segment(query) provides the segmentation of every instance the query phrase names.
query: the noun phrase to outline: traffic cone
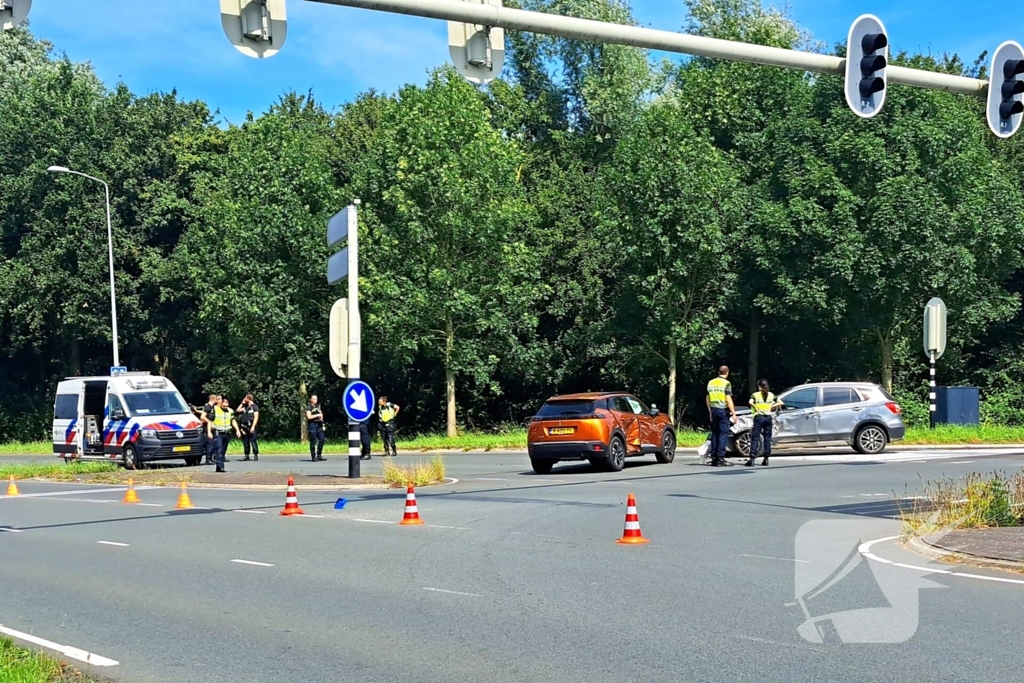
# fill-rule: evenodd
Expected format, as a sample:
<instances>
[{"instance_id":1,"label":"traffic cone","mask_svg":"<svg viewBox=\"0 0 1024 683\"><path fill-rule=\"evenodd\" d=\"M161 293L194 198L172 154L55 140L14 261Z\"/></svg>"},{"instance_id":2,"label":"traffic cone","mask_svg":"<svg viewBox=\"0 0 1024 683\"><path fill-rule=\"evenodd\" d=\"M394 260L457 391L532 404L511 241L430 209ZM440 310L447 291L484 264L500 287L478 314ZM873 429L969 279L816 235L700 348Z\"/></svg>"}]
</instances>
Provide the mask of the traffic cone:
<instances>
[{"instance_id":1,"label":"traffic cone","mask_svg":"<svg viewBox=\"0 0 1024 683\"><path fill-rule=\"evenodd\" d=\"M180 492L176 506L176 509L189 509L194 507L190 500L190 498L186 489L186 484L182 480Z\"/></svg>"},{"instance_id":2,"label":"traffic cone","mask_svg":"<svg viewBox=\"0 0 1024 683\"><path fill-rule=\"evenodd\" d=\"M631 492L627 498L627 509L625 519L625 523L623 536L615 542L622 544L639 544L648 543L649 539L643 537L640 528L638 515L634 496Z\"/></svg>"},{"instance_id":3,"label":"traffic cone","mask_svg":"<svg viewBox=\"0 0 1024 683\"><path fill-rule=\"evenodd\" d=\"M286 501L285 507L279 514L285 516L298 515L303 515L304 511L299 506L297 500L297 495L294 483L293 477L289 475L287 484Z\"/></svg>"},{"instance_id":4,"label":"traffic cone","mask_svg":"<svg viewBox=\"0 0 1024 683\"><path fill-rule=\"evenodd\" d=\"M9 479L9 483L6 494L8 496L16 496L20 495L19 491L16 485L15 480L12 474Z\"/></svg>"},{"instance_id":5,"label":"traffic cone","mask_svg":"<svg viewBox=\"0 0 1024 683\"><path fill-rule=\"evenodd\" d=\"M135 504L141 502L134 488L133 479L129 477L128 481L127 490L125 496L122 501L122 503Z\"/></svg>"},{"instance_id":6,"label":"traffic cone","mask_svg":"<svg viewBox=\"0 0 1024 683\"><path fill-rule=\"evenodd\" d=\"M400 525L420 525L425 523L420 518L418 514L418 510L415 498L414 487L409 485L407 491L404 515Z\"/></svg>"}]
</instances>

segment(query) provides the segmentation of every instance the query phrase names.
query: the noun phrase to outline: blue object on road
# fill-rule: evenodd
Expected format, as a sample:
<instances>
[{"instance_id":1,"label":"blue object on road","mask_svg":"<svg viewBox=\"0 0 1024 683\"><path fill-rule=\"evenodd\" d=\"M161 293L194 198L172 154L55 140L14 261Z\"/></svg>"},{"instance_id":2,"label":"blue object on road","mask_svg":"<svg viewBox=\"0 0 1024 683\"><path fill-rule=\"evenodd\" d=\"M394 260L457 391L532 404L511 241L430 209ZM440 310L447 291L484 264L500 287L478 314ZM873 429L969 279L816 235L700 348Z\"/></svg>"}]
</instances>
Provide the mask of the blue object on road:
<instances>
[{"instance_id":1,"label":"blue object on road","mask_svg":"<svg viewBox=\"0 0 1024 683\"><path fill-rule=\"evenodd\" d=\"M339 510L344 508L347 502L348 501L344 498L339 498L336 502L333 508Z\"/></svg>"},{"instance_id":2,"label":"blue object on road","mask_svg":"<svg viewBox=\"0 0 1024 683\"><path fill-rule=\"evenodd\" d=\"M345 411L352 422L360 423L369 419L373 412L375 400L373 390L367 383L360 380L355 380L348 384L344 392L343 401Z\"/></svg>"}]
</instances>

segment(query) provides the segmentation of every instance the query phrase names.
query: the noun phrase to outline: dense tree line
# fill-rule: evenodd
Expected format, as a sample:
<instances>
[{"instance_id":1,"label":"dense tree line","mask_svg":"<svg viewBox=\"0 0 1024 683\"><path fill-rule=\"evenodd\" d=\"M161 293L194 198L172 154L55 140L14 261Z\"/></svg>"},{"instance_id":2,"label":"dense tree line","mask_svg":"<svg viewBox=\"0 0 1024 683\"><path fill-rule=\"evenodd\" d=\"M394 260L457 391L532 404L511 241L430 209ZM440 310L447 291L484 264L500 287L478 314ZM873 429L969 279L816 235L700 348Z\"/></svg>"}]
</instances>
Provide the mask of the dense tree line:
<instances>
[{"instance_id":1,"label":"dense tree line","mask_svg":"<svg viewBox=\"0 0 1024 683\"><path fill-rule=\"evenodd\" d=\"M208 390L255 393L264 408L263 425L276 436L300 435L300 402L318 392L337 419L341 385L327 366L327 311L342 291L325 284L325 220L355 197L360 198L365 378L403 405L404 430L487 428L521 422L552 392L624 387L667 408L682 422L700 424L702 387L718 363L731 364L739 391L762 374L779 387L808 380L865 379L891 386L914 420L923 417L927 367L920 348L922 306L937 295L949 305L949 347L941 363L942 382L983 386L986 419L1019 423L1024 389L1024 250L1024 142L998 140L987 132L980 100L934 91L891 87L883 113L867 122L851 114L843 100L841 79L705 59L657 61L641 50L510 32L504 77L485 88L472 87L448 67L390 96L370 91L336 109L296 92L240 125L220 126L208 104L103 85L88 66L71 62L23 28L0 37L0 440L46 437L57 378L106 371L111 356L102 190L80 178L46 174L47 165L61 164L102 177L112 185L121 357L130 367L169 375L194 403ZM786 16L750 0L689 0L691 32L793 48L824 50ZM621 0L524 0L520 6L610 21L632 21ZM984 77L983 59L969 67L956 57L900 54L900 64Z\"/></svg>"}]
</instances>

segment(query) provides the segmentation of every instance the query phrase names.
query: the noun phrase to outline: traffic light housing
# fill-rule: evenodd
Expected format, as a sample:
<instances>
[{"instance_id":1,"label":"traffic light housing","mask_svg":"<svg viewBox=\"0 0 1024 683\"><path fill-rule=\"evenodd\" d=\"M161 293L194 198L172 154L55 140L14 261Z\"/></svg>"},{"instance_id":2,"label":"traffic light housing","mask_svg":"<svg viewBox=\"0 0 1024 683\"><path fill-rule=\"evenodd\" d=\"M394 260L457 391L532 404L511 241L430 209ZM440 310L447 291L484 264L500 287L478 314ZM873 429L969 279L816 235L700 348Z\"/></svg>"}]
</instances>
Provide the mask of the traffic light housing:
<instances>
[{"instance_id":1,"label":"traffic light housing","mask_svg":"<svg viewBox=\"0 0 1024 683\"><path fill-rule=\"evenodd\" d=\"M238 50L247 56L255 58L271 57L279 51L285 42L287 30L287 24L285 0L220 0L222 27L227 38Z\"/></svg>"},{"instance_id":2,"label":"traffic light housing","mask_svg":"<svg viewBox=\"0 0 1024 683\"><path fill-rule=\"evenodd\" d=\"M879 19L872 15L862 15L855 20L850 29L848 36L845 70L845 95L847 103L855 114L863 118L870 118L877 114L881 109L885 99L887 84L886 70L888 65L888 38L884 27Z\"/></svg>"},{"instance_id":3,"label":"traffic light housing","mask_svg":"<svg viewBox=\"0 0 1024 683\"><path fill-rule=\"evenodd\" d=\"M0 30L9 30L25 21L31 8L32 0L0 0Z\"/></svg>"},{"instance_id":4,"label":"traffic light housing","mask_svg":"<svg viewBox=\"0 0 1024 683\"><path fill-rule=\"evenodd\" d=\"M1008 138L1014 134L1020 126L1024 112L1024 80L1020 79L1024 71L1024 50L1016 41L1008 41L1001 44L994 53L991 66L986 112L986 117L990 130L1000 138Z\"/></svg>"}]
</instances>

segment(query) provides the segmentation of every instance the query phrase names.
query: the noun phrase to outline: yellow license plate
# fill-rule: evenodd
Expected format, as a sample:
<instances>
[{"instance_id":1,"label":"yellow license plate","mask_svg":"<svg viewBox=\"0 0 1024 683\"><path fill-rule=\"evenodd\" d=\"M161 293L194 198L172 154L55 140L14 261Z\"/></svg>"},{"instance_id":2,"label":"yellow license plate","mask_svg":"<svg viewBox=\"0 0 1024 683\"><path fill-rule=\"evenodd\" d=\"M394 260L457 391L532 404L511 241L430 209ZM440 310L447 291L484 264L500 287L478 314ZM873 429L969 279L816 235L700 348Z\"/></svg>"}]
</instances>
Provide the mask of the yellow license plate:
<instances>
[{"instance_id":1,"label":"yellow license plate","mask_svg":"<svg viewBox=\"0 0 1024 683\"><path fill-rule=\"evenodd\" d=\"M575 433L575 427L556 427L549 430L549 435L569 435Z\"/></svg>"},{"instance_id":2,"label":"yellow license plate","mask_svg":"<svg viewBox=\"0 0 1024 683\"><path fill-rule=\"evenodd\" d=\"M173 452L188 452L191 450L191 446L175 446L177 447L173 447Z\"/></svg>"}]
</instances>

